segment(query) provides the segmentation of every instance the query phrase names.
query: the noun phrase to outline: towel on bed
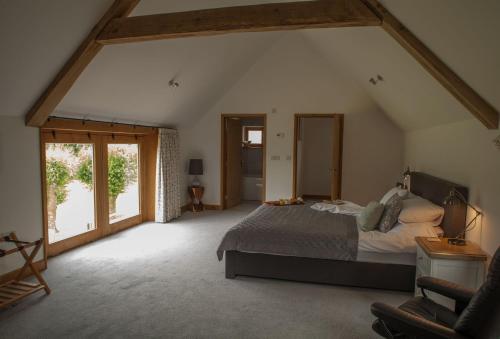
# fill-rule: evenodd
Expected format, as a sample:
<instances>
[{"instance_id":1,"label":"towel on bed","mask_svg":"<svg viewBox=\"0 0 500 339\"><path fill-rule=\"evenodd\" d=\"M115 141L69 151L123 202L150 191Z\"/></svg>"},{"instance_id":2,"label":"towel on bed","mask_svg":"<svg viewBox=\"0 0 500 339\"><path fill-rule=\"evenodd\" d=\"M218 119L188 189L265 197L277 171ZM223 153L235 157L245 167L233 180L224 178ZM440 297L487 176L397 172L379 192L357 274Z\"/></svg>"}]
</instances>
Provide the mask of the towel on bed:
<instances>
[{"instance_id":1,"label":"towel on bed","mask_svg":"<svg viewBox=\"0 0 500 339\"><path fill-rule=\"evenodd\" d=\"M349 201L345 201L344 203L340 205L336 204L332 204L327 202L321 202L315 203L310 207L317 211L327 211L331 213L343 214L350 215L356 215L360 214L363 209L363 207L359 205Z\"/></svg>"}]
</instances>

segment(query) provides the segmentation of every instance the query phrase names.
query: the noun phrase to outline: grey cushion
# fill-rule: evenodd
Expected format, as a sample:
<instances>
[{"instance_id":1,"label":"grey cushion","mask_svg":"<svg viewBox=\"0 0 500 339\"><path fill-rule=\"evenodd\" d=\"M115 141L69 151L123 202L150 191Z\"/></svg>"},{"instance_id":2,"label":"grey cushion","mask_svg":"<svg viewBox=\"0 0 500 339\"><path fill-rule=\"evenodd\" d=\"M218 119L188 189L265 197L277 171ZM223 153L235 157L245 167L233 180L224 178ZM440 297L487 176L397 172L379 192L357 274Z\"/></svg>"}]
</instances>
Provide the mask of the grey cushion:
<instances>
[{"instance_id":1,"label":"grey cushion","mask_svg":"<svg viewBox=\"0 0 500 339\"><path fill-rule=\"evenodd\" d=\"M365 232L368 231L374 230L377 226L382 215L384 211L384 205L380 203L375 201L371 201L361 212L356 218L357 224L358 227Z\"/></svg>"},{"instance_id":2,"label":"grey cushion","mask_svg":"<svg viewBox=\"0 0 500 339\"><path fill-rule=\"evenodd\" d=\"M398 194L394 194L388 201L385 205L383 214L380 220L378 227L380 231L385 233L391 230L396 223L403 206L402 199Z\"/></svg>"}]
</instances>

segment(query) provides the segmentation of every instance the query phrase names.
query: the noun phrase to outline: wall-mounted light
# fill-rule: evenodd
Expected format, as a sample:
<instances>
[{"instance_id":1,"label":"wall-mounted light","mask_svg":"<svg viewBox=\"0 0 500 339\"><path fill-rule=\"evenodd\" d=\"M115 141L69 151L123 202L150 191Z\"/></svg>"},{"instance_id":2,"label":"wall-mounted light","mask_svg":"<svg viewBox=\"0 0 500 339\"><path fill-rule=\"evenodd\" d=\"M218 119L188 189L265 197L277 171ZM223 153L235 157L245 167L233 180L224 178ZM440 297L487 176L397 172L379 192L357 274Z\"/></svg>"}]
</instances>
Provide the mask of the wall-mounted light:
<instances>
[{"instance_id":1,"label":"wall-mounted light","mask_svg":"<svg viewBox=\"0 0 500 339\"><path fill-rule=\"evenodd\" d=\"M175 88L176 88L180 86L179 82L175 81L175 79L171 79L168 84L169 84L170 87Z\"/></svg>"},{"instance_id":2,"label":"wall-mounted light","mask_svg":"<svg viewBox=\"0 0 500 339\"><path fill-rule=\"evenodd\" d=\"M372 85L376 85L379 81L380 82L384 81L384 78L380 75L378 73L376 77L374 77L370 78L369 81Z\"/></svg>"}]
</instances>

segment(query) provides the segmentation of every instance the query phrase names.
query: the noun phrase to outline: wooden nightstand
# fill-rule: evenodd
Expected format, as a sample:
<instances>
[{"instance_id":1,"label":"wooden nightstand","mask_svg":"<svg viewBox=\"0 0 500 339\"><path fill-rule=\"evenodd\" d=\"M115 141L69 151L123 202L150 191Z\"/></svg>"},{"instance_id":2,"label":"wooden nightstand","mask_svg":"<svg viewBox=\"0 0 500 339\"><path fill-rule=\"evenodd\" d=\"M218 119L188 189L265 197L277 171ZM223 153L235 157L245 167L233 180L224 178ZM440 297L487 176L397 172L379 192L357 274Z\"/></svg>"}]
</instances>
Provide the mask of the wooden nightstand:
<instances>
[{"instance_id":1,"label":"wooden nightstand","mask_svg":"<svg viewBox=\"0 0 500 339\"><path fill-rule=\"evenodd\" d=\"M204 187L200 186L189 186L188 189L189 194L192 201L192 211L195 212L200 212L204 210L204 206L201 200L203 196L204 192Z\"/></svg>"},{"instance_id":2,"label":"wooden nightstand","mask_svg":"<svg viewBox=\"0 0 500 339\"><path fill-rule=\"evenodd\" d=\"M429 241L427 237L416 237L417 249L416 277L429 276L450 281L469 288L478 289L484 281L485 275L485 263L487 259L487 255L476 244L469 242L464 246L449 245L446 238L440 238L439 242ZM429 297L435 301L449 307L454 307L454 302L450 299L431 292L425 292ZM415 288L415 295L420 296L422 290Z\"/></svg>"}]
</instances>

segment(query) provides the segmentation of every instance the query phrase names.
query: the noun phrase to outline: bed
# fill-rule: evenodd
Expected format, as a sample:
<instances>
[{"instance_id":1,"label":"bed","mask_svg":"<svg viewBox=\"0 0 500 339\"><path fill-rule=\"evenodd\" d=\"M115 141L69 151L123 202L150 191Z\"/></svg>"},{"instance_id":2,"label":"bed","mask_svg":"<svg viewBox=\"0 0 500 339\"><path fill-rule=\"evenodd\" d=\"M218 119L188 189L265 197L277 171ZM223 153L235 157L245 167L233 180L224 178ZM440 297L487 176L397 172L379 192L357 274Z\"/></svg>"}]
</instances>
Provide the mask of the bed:
<instances>
[{"instance_id":1,"label":"bed","mask_svg":"<svg viewBox=\"0 0 500 339\"><path fill-rule=\"evenodd\" d=\"M278 223L265 213L259 218L248 218L256 225L244 228L248 231L238 233L237 241L245 240L248 246L241 249L233 244L228 245L222 242L218 252L219 260L223 251L225 256L225 270L226 278L232 279L238 276L248 276L361 287L408 291L414 291L416 253L397 251L401 240L387 242L382 246L396 247L391 250L378 252L370 250L370 246L381 246L380 243L367 241L365 233L358 237L357 242L353 244L352 221L341 216L336 220L335 229L339 224L339 231L333 234L328 234L329 238L323 239L326 235L320 230L316 234L308 235L308 244L301 243L300 236L302 231L299 227L302 212L292 216L291 220L298 220L290 223L290 229L297 227L294 234L277 227L268 227L267 223ZM467 188L421 172L412 172L411 177L411 192L428 200L445 209L444 217L441 226L445 237L456 235L465 226L466 205L443 206L443 201L453 187L467 198L468 194ZM265 229L261 234L280 237L278 243L290 254L282 255L274 253L278 251L260 247L258 237L252 240L252 227ZM309 213L303 217L310 222L321 222L318 216ZM304 252L297 250L298 255L293 255L295 246L309 246L313 248ZM406 235L406 242L413 240ZM234 248L237 250L224 250L224 248ZM290 212L294 214L297 209ZM289 213L282 210L284 214ZM280 209L284 207L274 207Z\"/></svg>"}]
</instances>

